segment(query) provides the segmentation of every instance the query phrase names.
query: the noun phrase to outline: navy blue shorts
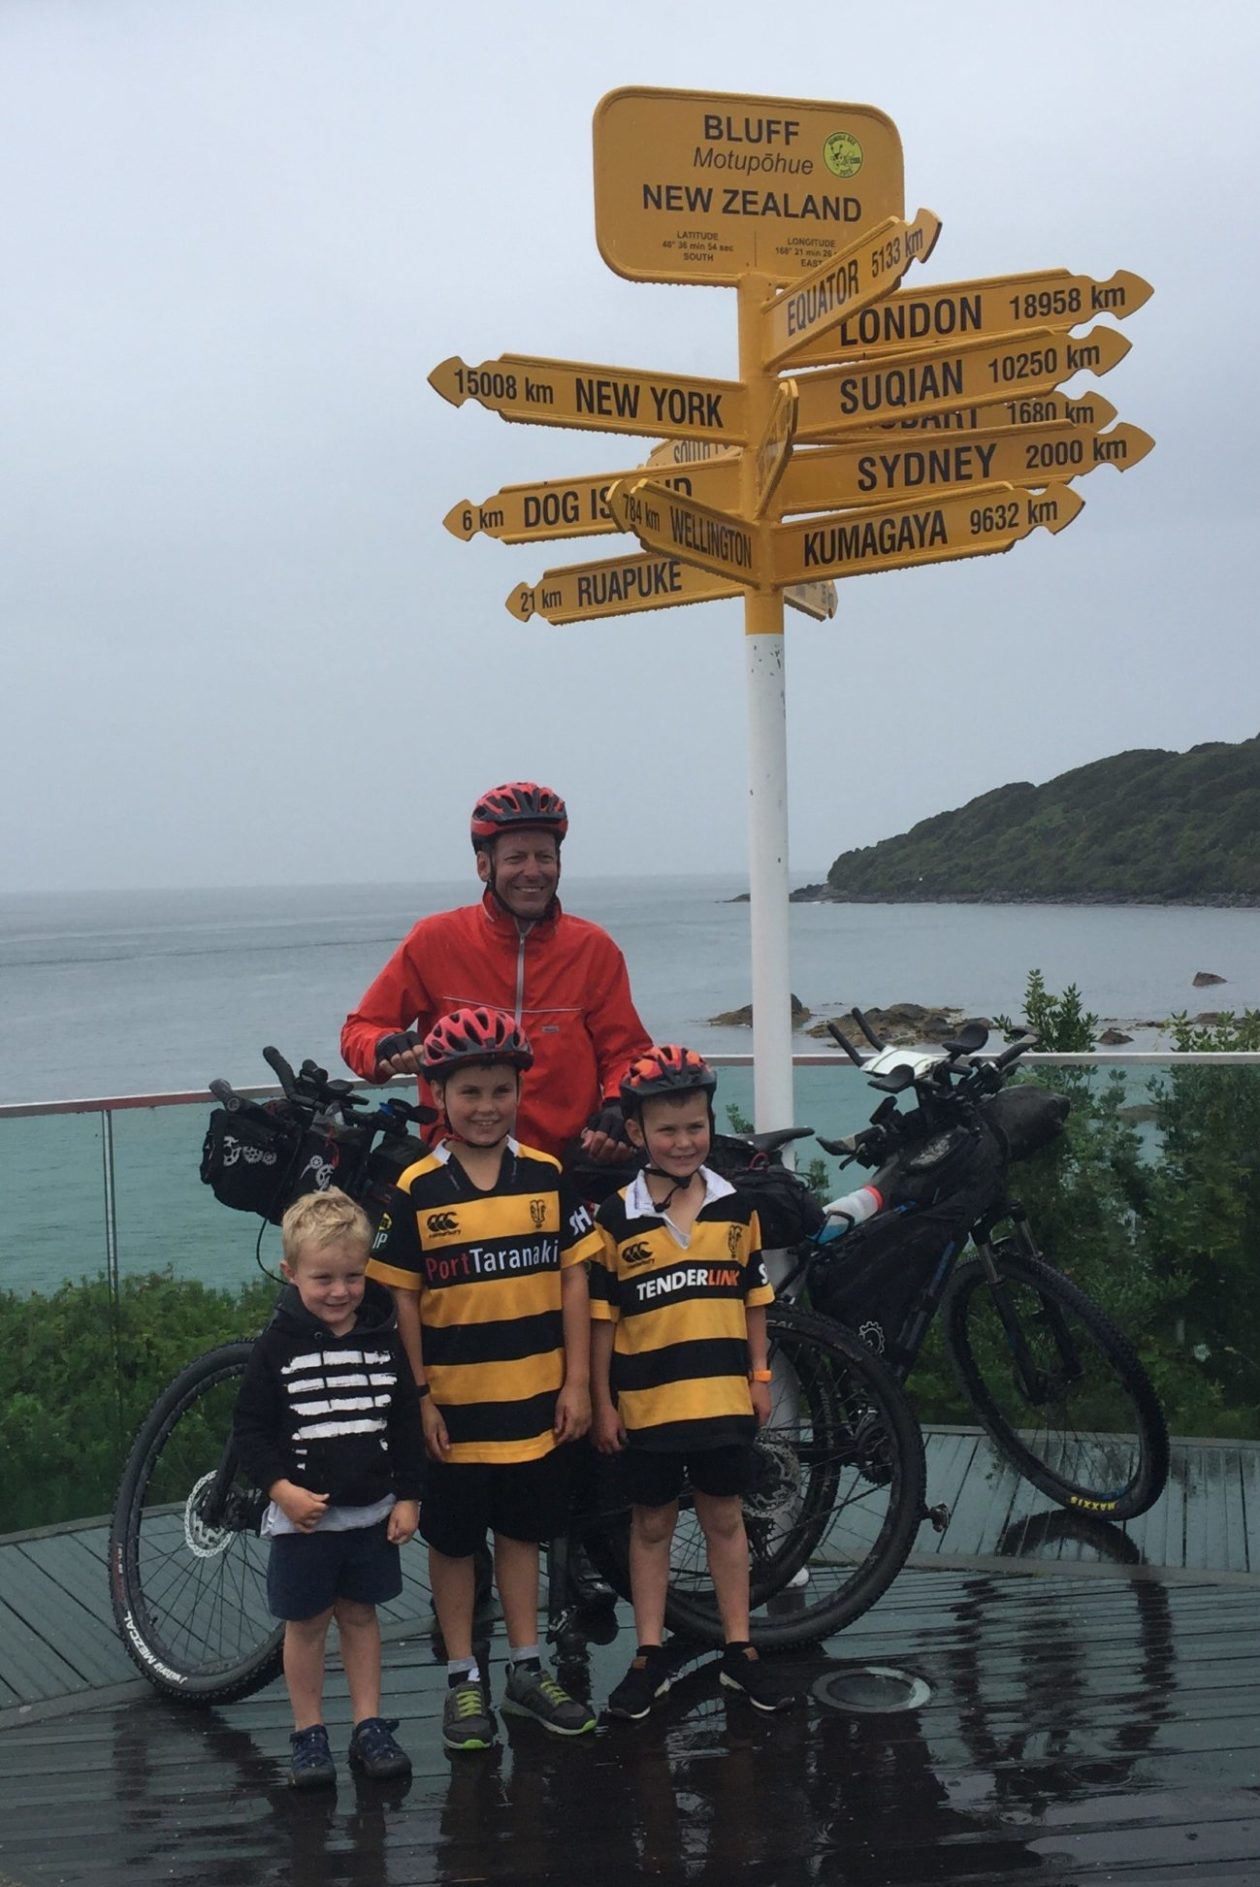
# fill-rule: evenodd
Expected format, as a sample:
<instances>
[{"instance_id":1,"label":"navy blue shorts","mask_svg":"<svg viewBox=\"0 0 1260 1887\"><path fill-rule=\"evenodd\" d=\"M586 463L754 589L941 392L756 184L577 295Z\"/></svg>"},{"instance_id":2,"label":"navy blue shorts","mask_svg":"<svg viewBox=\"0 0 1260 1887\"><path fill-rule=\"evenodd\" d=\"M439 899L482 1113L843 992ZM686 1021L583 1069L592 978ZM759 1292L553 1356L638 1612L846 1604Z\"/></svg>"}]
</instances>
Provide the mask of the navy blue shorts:
<instances>
[{"instance_id":1,"label":"navy blue shorts","mask_svg":"<svg viewBox=\"0 0 1260 1887\"><path fill-rule=\"evenodd\" d=\"M747 1486L752 1462L752 1444L740 1443L706 1450L658 1452L629 1445L618 1458L623 1492L633 1506L654 1507L668 1506L679 1497L686 1477L694 1490L717 1498L741 1495Z\"/></svg>"},{"instance_id":2,"label":"navy blue shorts","mask_svg":"<svg viewBox=\"0 0 1260 1887\"><path fill-rule=\"evenodd\" d=\"M403 1588L399 1547L387 1540L387 1518L371 1526L338 1531L288 1534L273 1536L267 1576L267 1599L273 1615L286 1620L306 1620L327 1611L339 1597L373 1606L397 1598Z\"/></svg>"},{"instance_id":3,"label":"navy blue shorts","mask_svg":"<svg viewBox=\"0 0 1260 1887\"><path fill-rule=\"evenodd\" d=\"M487 1530L520 1541L540 1544L563 1533L568 1527L573 1449L567 1444L534 1461L500 1464L428 1462L425 1500L421 1503L419 1533L426 1542L444 1556L468 1558L484 1543Z\"/></svg>"}]
</instances>

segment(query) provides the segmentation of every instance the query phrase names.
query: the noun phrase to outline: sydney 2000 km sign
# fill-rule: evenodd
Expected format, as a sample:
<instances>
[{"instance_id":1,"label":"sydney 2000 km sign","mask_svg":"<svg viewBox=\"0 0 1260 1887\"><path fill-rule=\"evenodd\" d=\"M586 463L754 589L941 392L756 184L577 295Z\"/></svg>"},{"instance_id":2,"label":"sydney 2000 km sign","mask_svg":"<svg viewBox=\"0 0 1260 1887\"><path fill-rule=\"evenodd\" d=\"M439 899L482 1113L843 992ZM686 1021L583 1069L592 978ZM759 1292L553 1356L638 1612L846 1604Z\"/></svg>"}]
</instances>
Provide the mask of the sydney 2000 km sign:
<instances>
[{"instance_id":1,"label":"sydney 2000 km sign","mask_svg":"<svg viewBox=\"0 0 1260 1887\"><path fill-rule=\"evenodd\" d=\"M595 235L606 264L631 281L734 288L739 369L736 379L560 360L514 350L473 365L454 355L433 370L430 384L455 406L471 400L509 422L660 439L639 464L506 484L483 500L454 502L444 521L453 534L529 545L579 536L637 538L642 549L550 568L513 588L506 603L516 621L572 624L742 596L749 700L751 917L757 1126L778 1127L792 1119L788 956L783 603L819 621L834 615L838 581L1007 552L1037 531L1058 535L1084 508L1076 483L1101 465L1127 472L1155 443L1138 427L1124 423L1087 377L1108 374L1130 349L1117 327L1150 298L1150 284L1124 268L1092 275L1057 267L936 284L921 280L942 231L934 210L905 208L901 138L884 112L851 103L631 87L608 94L594 112Z\"/></svg>"}]
</instances>

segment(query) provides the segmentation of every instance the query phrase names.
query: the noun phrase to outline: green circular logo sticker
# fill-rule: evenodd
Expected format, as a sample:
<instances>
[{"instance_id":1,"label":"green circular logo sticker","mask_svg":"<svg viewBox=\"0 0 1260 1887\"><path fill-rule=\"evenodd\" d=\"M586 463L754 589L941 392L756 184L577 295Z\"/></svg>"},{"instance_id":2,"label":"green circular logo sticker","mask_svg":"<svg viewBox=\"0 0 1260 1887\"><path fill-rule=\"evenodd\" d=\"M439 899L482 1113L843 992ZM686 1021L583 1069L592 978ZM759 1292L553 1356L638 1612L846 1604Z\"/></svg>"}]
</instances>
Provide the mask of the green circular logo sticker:
<instances>
[{"instance_id":1,"label":"green circular logo sticker","mask_svg":"<svg viewBox=\"0 0 1260 1887\"><path fill-rule=\"evenodd\" d=\"M849 178L857 174L863 163L862 147L858 138L848 131L837 131L828 136L823 147L824 160L829 170L839 178Z\"/></svg>"}]
</instances>

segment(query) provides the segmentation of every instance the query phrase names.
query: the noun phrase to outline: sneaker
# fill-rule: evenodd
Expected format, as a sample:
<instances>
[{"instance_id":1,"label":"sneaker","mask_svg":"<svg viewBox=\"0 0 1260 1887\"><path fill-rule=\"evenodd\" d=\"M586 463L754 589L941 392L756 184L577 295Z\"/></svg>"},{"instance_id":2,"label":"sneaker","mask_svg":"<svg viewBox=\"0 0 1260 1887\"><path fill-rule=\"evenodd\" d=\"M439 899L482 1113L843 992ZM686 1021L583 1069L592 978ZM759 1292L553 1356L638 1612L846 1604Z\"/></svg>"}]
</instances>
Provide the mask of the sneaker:
<instances>
[{"instance_id":1,"label":"sneaker","mask_svg":"<svg viewBox=\"0 0 1260 1887\"><path fill-rule=\"evenodd\" d=\"M349 1760L352 1767L371 1779L386 1780L410 1777L412 1770L410 1758L394 1739L393 1732L398 1728L398 1721L375 1717L362 1720L354 1727L349 1746Z\"/></svg>"},{"instance_id":2,"label":"sneaker","mask_svg":"<svg viewBox=\"0 0 1260 1887\"><path fill-rule=\"evenodd\" d=\"M495 1718L488 1708L480 1679L470 1678L448 1689L444 1704L442 1721L443 1743L448 1750L461 1751L485 1750L493 1746L496 1733Z\"/></svg>"},{"instance_id":3,"label":"sneaker","mask_svg":"<svg viewBox=\"0 0 1260 1887\"><path fill-rule=\"evenodd\" d=\"M669 1693L672 1681L664 1654L660 1647L649 1647L634 1658L625 1677L610 1693L607 1708L611 1716L627 1720L640 1720L648 1715L655 1701Z\"/></svg>"},{"instance_id":4,"label":"sneaker","mask_svg":"<svg viewBox=\"0 0 1260 1887\"><path fill-rule=\"evenodd\" d=\"M336 1771L331 1752L326 1727L321 1723L290 1734L291 1753L288 1777L289 1786L296 1789L318 1789L335 1785Z\"/></svg>"},{"instance_id":5,"label":"sneaker","mask_svg":"<svg viewBox=\"0 0 1260 1887\"><path fill-rule=\"evenodd\" d=\"M509 1666L502 1707L504 1713L532 1717L553 1733L565 1736L574 1736L593 1731L596 1726L596 1715L591 1707L569 1696L545 1669Z\"/></svg>"},{"instance_id":6,"label":"sneaker","mask_svg":"<svg viewBox=\"0 0 1260 1887\"><path fill-rule=\"evenodd\" d=\"M741 1693L757 1710L770 1713L786 1710L796 1701L793 1696L783 1694L758 1657L746 1648L727 1646L721 1661L720 1684Z\"/></svg>"}]
</instances>

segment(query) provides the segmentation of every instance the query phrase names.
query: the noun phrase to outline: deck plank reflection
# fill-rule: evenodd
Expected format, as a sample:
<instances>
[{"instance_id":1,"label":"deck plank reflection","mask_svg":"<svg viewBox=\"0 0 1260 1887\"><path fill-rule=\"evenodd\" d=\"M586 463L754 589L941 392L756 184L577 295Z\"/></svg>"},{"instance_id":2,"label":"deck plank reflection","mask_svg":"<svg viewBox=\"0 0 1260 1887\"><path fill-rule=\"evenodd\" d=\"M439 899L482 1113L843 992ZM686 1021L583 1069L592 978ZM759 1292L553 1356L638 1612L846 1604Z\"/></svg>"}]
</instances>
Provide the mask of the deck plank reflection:
<instances>
[{"instance_id":1,"label":"deck plank reflection","mask_svg":"<svg viewBox=\"0 0 1260 1887\"><path fill-rule=\"evenodd\" d=\"M671 1887L988 1887L1023 1881L1070 1887L1098 1878L1115 1887L1231 1887L1260 1878L1260 1712L1260 1589L1125 1576L952 1570L908 1571L878 1608L816 1652L775 1659L776 1673L802 1697L788 1716L763 1720L719 1688L713 1656L679 1656L674 1690L651 1719L568 1744L509 1718L499 1750L451 1761L439 1747L444 1676L423 1633L386 1646L386 1704L416 1765L410 1786L356 1784L345 1772L327 1800L293 1797L281 1781L289 1714L281 1685L219 1711L181 1709L151 1694L0 1729L0 1878L19 1887L206 1887L255 1887L267 1881L318 1887L510 1887L549 1880L557 1887L626 1887L649 1879ZM922 1708L899 1715L861 1717L832 1706L821 1687L844 1667L871 1661L914 1672L931 1687ZM602 1700L634 1647L625 1615L611 1642L586 1645L565 1664L566 1682ZM327 1712L334 1747L343 1757L350 1716L344 1676L332 1671ZM502 1692L504 1645L497 1635L492 1650L492 1689Z\"/></svg>"}]
</instances>

